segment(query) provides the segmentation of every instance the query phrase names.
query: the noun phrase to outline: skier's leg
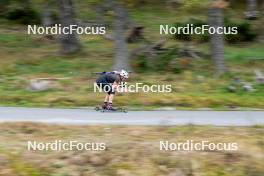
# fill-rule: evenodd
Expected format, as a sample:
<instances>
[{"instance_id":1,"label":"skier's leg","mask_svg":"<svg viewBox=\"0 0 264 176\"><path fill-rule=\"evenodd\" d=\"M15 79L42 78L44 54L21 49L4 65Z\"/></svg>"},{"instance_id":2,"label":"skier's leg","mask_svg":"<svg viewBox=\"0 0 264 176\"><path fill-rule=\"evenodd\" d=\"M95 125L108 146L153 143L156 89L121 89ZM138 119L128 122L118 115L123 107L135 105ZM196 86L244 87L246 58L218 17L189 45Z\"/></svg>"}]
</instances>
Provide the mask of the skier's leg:
<instances>
[{"instance_id":1,"label":"skier's leg","mask_svg":"<svg viewBox=\"0 0 264 176\"><path fill-rule=\"evenodd\" d=\"M103 105L102 104L102 109L106 109L108 104L109 98L109 94L106 94Z\"/></svg>"},{"instance_id":2,"label":"skier's leg","mask_svg":"<svg viewBox=\"0 0 264 176\"><path fill-rule=\"evenodd\" d=\"M109 97L108 100L108 102L112 104L113 103L114 95L115 94L111 94L107 97Z\"/></svg>"},{"instance_id":3,"label":"skier's leg","mask_svg":"<svg viewBox=\"0 0 264 176\"><path fill-rule=\"evenodd\" d=\"M109 99L107 107L108 110L117 110L113 108L113 104L114 94L110 94L109 97Z\"/></svg>"}]
</instances>

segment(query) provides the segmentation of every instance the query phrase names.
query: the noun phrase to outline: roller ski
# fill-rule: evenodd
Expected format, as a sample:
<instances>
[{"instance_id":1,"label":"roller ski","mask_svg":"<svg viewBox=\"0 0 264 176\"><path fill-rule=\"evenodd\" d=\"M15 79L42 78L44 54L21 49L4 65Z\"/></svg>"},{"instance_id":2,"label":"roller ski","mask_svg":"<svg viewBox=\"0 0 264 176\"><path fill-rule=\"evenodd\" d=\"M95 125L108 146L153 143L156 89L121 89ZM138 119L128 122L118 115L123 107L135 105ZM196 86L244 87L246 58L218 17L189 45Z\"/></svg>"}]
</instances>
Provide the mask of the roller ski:
<instances>
[{"instance_id":1,"label":"roller ski","mask_svg":"<svg viewBox=\"0 0 264 176\"><path fill-rule=\"evenodd\" d=\"M95 107L96 112L97 111L104 112L122 112L127 113L127 110L126 109L121 107L115 108L112 107L112 104L108 105L107 106L105 102L102 106L99 106Z\"/></svg>"}]
</instances>

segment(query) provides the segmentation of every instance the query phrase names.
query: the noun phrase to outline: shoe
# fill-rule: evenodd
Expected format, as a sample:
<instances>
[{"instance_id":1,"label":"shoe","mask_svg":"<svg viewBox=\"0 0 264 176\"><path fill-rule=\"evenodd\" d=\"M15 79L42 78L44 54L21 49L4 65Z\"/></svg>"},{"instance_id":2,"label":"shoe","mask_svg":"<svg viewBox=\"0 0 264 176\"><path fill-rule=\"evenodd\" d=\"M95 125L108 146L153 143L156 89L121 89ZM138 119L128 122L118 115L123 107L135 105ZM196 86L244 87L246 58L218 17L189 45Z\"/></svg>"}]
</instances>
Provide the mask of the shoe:
<instances>
[{"instance_id":1,"label":"shoe","mask_svg":"<svg viewBox=\"0 0 264 176\"><path fill-rule=\"evenodd\" d=\"M103 102L105 103L101 106L102 108L103 109L107 109L108 103L107 102Z\"/></svg>"},{"instance_id":2,"label":"shoe","mask_svg":"<svg viewBox=\"0 0 264 176\"><path fill-rule=\"evenodd\" d=\"M113 108L112 103L109 103L107 106L106 110L113 111L117 111L115 110L117 109Z\"/></svg>"}]
</instances>

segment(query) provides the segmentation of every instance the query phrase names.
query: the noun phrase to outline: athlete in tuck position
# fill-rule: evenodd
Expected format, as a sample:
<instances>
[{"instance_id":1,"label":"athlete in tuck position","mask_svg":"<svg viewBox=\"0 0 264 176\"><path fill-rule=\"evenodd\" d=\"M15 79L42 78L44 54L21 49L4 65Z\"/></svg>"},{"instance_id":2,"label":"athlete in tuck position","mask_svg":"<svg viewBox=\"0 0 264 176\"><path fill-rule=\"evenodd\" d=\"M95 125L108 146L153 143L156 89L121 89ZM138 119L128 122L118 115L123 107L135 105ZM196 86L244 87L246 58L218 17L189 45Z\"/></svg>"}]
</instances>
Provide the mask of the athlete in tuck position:
<instances>
[{"instance_id":1,"label":"athlete in tuck position","mask_svg":"<svg viewBox=\"0 0 264 176\"><path fill-rule=\"evenodd\" d=\"M129 78L129 73L125 70L120 70L122 71L105 72L104 71L96 81L97 85L103 90L107 93L106 98L105 96L104 102L102 106L102 109L111 110L115 110L113 107L113 102L114 96L119 84L126 81L125 80Z\"/></svg>"}]
</instances>

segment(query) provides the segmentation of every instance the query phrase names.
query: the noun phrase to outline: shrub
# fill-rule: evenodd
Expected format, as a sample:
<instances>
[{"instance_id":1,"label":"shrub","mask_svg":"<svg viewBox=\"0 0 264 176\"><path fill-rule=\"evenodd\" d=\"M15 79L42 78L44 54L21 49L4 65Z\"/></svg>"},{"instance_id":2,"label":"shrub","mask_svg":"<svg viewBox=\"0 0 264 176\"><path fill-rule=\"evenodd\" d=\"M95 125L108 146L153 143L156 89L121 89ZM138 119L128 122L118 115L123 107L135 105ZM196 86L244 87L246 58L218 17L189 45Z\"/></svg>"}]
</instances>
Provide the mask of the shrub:
<instances>
[{"instance_id":1,"label":"shrub","mask_svg":"<svg viewBox=\"0 0 264 176\"><path fill-rule=\"evenodd\" d=\"M182 68L186 68L180 65L179 62L174 61L177 60L178 49L174 47L173 48L169 48L162 51L156 53L154 56L149 54L150 53L144 53L140 55L133 60L133 65L136 72L147 72L152 71L159 72L163 72L163 71L175 73L180 73Z\"/></svg>"},{"instance_id":2,"label":"shrub","mask_svg":"<svg viewBox=\"0 0 264 176\"><path fill-rule=\"evenodd\" d=\"M133 66L137 72L141 73L147 71L149 69L148 60L146 56L145 55L141 55L136 58L135 59L133 65Z\"/></svg>"},{"instance_id":3,"label":"shrub","mask_svg":"<svg viewBox=\"0 0 264 176\"><path fill-rule=\"evenodd\" d=\"M171 48L167 50L157 55L157 56L154 60L154 65L153 69L156 71L171 71L170 68L170 63L173 58L177 57L177 49L175 48Z\"/></svg>"},{"instance_id":4,"label":"shrub","mask_svg":"<svg viewBox=\"0 0 264 176\"><path fill-rule=\"evenodd\" d=\"M229 27L238 27L238 34L232 35L225 35L225 40L229 43L249 42L256 40L257 34L252 28L252 25L246 21L240 22L234 22L230 20L226 19L224 21L224 26ZM175 39L180 40L186 41L190 41L205 42L209 41L210 37L208 33L207 33L203 35L198 35L192 34L194 35L188 34L176 34L174 35ZM205 21L193 18L191 18L186 21L182 22L179 22L175 23L175 26L187 26L187 24L193 24L194 27L200 27L203 25L207 25L207 22Z\"/></svg>"},{"instance_id":5,"label":"shrub","mask_svg":"<svg viewBox=\"0 0 264 176\"><path fill-rule=\"evenodd\" d=\"M38 12L33 9L29 8L25 9L21 8L15 8L17 9L13 9L8 12L7 11L6 18L9 20L17 21L18 23L23 24L40 24L40 16Z\"/></svg>"},{"instance_id":6,"label":"shrub","mask_svg":"<svg viewBox=\"0 0 264 176\"><path fill-rule=\"evenodd\" d=\"M0 3L0 17L3 17L7 10L10 3L10 0L1 0Z\"/></svg>"},{"instance_id":7,"label":"shrub","mask_svg":"<svg viewBox=\"0 0 264 176\"><path fill-rule=\"evenodd\" d=\"M237 23L227 20L225 20L225 26L237 26L238 28L238 34L234 35L226 35L225 38L228 43L233 43L246 42L250 42L255 40L257 36L257 33L253 31L252 26L251 24L245 21L241 22L242 23Z\"/></svg>"},{"instance_id":8,"label":"shrub","mask_svg":"<svg viewBox=\"0 0 264 176\"><path fill-rule=\"evenodd\" d=\"M208 34L202 35L198 35L192 34L194 35L188 34L175 34L175 38L179 40L188 41L197 41L201 42L210 40L209 39L209 35ZM188 25L186 24L193 24L194 29L196 27L201 27L207 23L202 20L193 18L191 18L189 19L188 20L183 22L179 22L175 23L175 26L181 26L183 27Z\"/></svg>"}]
</instances>

